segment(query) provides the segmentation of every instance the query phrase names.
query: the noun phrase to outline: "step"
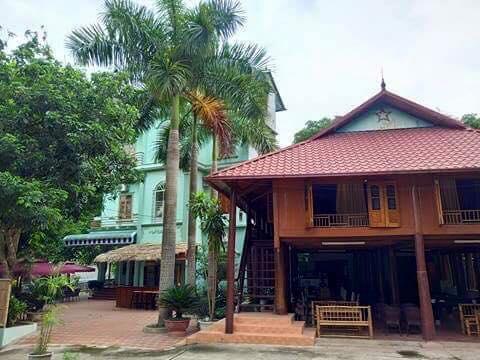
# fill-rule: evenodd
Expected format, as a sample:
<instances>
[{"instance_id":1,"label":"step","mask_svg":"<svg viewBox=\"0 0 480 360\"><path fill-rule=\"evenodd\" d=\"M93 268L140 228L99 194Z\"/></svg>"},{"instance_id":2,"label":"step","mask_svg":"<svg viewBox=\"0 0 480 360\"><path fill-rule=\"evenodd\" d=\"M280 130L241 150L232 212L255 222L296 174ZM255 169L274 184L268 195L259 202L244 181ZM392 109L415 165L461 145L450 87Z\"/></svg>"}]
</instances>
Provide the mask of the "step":
<instances>
[{"instance_id":1,"label":"step","mask_svg":"<svg viewBox=\"0 0 480 360\"><path fill-rule=\"evenodd\" d=\"M265 324L261 325L256 325L240 323L234 323L234 332L247 333L275 334L290 334L299 335L303 334L304 326L305 321L293 321L295 322L285 325L284 324L271 326Z\"/></svg>"},{"instance_id":2,"label":"step","mask_svg":"<svg viewBox=\"0 0 480 360\"><path fill-rule=\"evenodd\" d=\"M281 315L277 315L270 312L263 313L261 312L252 312L250 313L241 313L235 315L234 322L238 324L261 325L280 325L282 324L287 325L291 324L294 320L294 314Z\"/></svg>"},{"instance_id":3,"label":"step","mask_svg":"<svg viewBox=\"0 0 480 360\"><path fill-rule=\"evenodd\" d=\"M232 334L226 334L220 331L199 332L187 338L187 344L204 343L202 344L215 343L234 343L257 344L274 345L297 346L313 346L315 343L315 333L314 329L307 329L304 334L276 334L254 333L249 333L235 332Z\"/></svg>"}]
</instances>

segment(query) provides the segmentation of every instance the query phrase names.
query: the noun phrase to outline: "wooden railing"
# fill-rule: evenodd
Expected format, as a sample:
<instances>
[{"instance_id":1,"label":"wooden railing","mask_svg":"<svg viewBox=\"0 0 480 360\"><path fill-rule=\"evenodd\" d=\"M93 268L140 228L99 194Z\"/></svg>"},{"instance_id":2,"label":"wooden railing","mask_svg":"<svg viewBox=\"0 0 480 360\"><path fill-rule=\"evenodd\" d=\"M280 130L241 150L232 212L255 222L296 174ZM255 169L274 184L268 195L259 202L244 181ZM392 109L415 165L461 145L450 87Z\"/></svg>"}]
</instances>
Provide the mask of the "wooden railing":
<instances>
[{"instance_id":1,"label":"wooden railing","mask_svg":"<svg viewBox=\"0 0 480 360\"><path fill-rule=\"evenodd\" d=\"M443 214L444 224L469 224L480 223L480 210L444 210Z\"/></svg>"},{"instance_id":2,"label":"wooden railing","mask_svg":"<svg viewBox=\"0 0 480 360\"><path fill-rule=\"evenodd\" d=\"M313 219L313 226L316 227L366 227L369 225L368 220L368 213L358 213L356 214L314 214Z\"/></svg>"}]
</instances>

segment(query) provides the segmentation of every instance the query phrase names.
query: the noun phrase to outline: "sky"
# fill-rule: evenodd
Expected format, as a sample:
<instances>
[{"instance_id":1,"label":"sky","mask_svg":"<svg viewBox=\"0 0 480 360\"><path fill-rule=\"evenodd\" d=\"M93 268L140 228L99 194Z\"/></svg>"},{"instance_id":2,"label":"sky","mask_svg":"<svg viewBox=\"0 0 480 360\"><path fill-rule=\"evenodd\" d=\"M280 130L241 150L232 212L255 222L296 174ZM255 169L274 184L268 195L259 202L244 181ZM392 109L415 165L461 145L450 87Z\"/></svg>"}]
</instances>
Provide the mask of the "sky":
<instances>
[{"instance_id":1,"label":"sky","mask_svg":"<svg viewBox=\"0 0 480 360\"><path fill-rule=\"evenodd\" d=\"M480 1L476 0L306 0L240 0L247 17L246 24L236 37L237 41L254 42L266 48L270 57L275 80L288 111L277 113L277 130L281 146L290 145L295 132L301 129L306 121L345 114L380 90L381 72L383 71L388 90L426 106L458 118L467 113L480 113L480 29L477 22L480 17ZM48 34L48 41L60 61L73 62L64 46L65 38L73 29L96 22L104 0L0 0L0 26L20 35L27 29L37 30L44 24ZM147 6L152 6L152 0L137 0Z\"/></svg>"}]
</instances>

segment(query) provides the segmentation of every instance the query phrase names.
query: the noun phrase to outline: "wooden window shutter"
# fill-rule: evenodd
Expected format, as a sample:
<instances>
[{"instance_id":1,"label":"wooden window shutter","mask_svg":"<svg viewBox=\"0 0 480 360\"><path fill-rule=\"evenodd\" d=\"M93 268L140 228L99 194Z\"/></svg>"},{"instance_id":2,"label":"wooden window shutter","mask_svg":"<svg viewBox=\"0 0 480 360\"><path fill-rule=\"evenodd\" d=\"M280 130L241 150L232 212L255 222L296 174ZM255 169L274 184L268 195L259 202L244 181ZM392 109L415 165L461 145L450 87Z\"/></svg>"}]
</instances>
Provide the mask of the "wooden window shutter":
<instances>
[{"instance_id":1,"label":"wooden window shutter","mask_svg":"<svg viewBox=\"0 0 480 360\"><path fill-rule=\"evenodd\" d=\"M313 199L312 188L312 184L308 182L305 187L305 214L306 226L309 227L313 227Z\"/></svg>"},{"instance_id":2,"label":"wooden window shutter","mask_svg":"<svg viewBox=\"0 0 480 360\"><path fill-rule=\"evenodd\" d=\"M443 208L441 198L441 191L439 179L434 179L434 189L435 201L437 210L438 220L440 225L443 225L444 223Z\"/></svg>"},{"instance_id":3,"label":"wooden window shutter","mask_svg":"<svg viewBox=\"0 0 480 360\"><path fill-rule=\"evenodd\" d=\"M384 192L382 185L378 183L368 183L367 190L368 203L369 223L369 227L386 227L385 210L385 203L383 194Z\"/></svg>"},{"instance_id":4,"label":"wooden window shutter","mask_svg":"<svg viewBox=\"0 0 480 360\"><path fill-rule=\"evenodd\" d=\"M131 219L132 217L132 195L130 194L123 194L121 195L120 196L119 217L121 219Z\"/></svg>"},{"instance_id":5,"label":"wooden window shutter","mask_svg":"<svg viewBox=\"0 0 480 360\"><path fill-rule=\"evenodd\" d=\"M386 216L385 217L387 227L400 227L400 221L401 223L400 214L400 209L398 196L397 187L395 183L386 183L384 187L384 192L383 190L384 198L384 207Z\"/></svg>"}]
</instances>

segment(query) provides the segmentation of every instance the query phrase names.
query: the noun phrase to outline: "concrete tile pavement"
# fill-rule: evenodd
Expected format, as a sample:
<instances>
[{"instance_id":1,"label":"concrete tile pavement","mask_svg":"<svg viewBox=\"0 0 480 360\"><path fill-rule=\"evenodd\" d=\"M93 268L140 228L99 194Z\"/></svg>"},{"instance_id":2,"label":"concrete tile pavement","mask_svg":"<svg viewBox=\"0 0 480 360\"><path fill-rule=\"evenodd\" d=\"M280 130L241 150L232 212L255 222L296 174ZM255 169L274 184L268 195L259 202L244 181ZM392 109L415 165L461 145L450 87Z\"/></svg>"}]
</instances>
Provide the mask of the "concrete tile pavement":
<instances>
[{"instance_id":1,"label":"concrete tile pavement","mask_svg":"<svg viewBox=\"0 0 480 360\"><path fill-rule=\"evenodd\" d=\"M150 349L161 350L173 347L181 338L163 334L148 334L143 332L143 326L156 322L157 312L153 311L125 309L116 308L113 301L91 300L83 300L64 304L61 309L62 323L55 328L52 334L51 345L72 345ZM29 336L17 342L14 346L25 345L33 345L36 340L35 336Z\"/></svg>"}]
</instances>

